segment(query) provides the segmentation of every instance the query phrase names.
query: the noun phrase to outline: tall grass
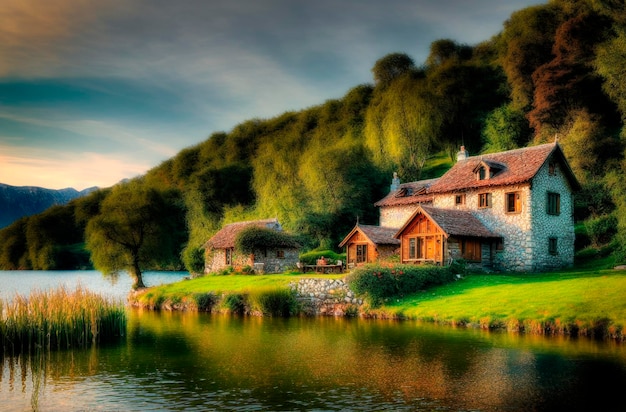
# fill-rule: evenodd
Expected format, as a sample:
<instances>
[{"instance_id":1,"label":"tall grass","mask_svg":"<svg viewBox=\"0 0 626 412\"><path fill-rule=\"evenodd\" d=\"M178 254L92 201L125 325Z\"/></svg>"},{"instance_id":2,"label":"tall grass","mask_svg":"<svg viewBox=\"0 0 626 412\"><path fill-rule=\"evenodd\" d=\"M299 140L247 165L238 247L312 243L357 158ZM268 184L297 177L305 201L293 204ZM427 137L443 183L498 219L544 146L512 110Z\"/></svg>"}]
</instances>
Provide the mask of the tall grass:
<instances>
[{"instance_id":1,"label":"tall grass","mask_svg":"<svg viewBox=\"0 0 626 412\"><path fill-rule=\"evenodd\" d=\"M0 301L0 344L5 353L16 353L41 349L50 349L81 348L118 339L125 334L127 318L123 303L111 301L80 286L72 292L63 287L50 291L33 291L28 298L17 294L11 302Z\"/></svg>"},{"instance_id":2,"label":"tall grass","mask_svg":"<svg viewBox=\"0 0 626 412\"><path fill-rule=\"evenodd\" d=\"M291 315L296 315L300 311L295 292L288 288L276 287L270 287L251 291L248 295L248 303L252 312L258 312L268 316L278 316L287 317Z\"/></svg>"}]
</instances>

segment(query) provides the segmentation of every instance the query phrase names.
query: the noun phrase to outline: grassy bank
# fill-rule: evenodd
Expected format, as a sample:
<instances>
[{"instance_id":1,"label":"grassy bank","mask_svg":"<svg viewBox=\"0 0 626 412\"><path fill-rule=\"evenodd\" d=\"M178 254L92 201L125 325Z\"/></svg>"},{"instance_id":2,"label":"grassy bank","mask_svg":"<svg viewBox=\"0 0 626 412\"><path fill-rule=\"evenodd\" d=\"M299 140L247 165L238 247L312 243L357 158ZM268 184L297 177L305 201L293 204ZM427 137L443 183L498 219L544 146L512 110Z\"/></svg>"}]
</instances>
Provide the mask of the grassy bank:
<instances>
[{"instance_id":1,"label":"grassy bank","mask_svg":"<svg viewBox=\"0 0 626 412\"><path fill-rule=\"evenodd\" d=\"M313 276L313 274L289 274L251 275L231 274L229 275L211 275L155 287L134 294L131 298L131 305L154 309L172 309L210 311L215 310L239 313L259 313L273 315L286 314L287 312L296 313L295 298L289 291L289 283ZM316 275L315 277L332 279L343 278L342 274L322 275Z\"/></svg>"},{"instance_id":2,"label":"grassy bank","mask_svg":"<svg viewBox=\"0 0 626 412\"><path fill-rule=\"evenodd\" d=\"M5 353L16 353L40 349L50 349L83 348L98 343L114 340L125 334L126 326L126 312L122 302L114 302L78 286L73 292L63 288L45 292L33 292L27 297L18 294L9 302L0 301L0 344Z\"/></svg>"},{"instance_id":3,"label":"grassy bank","mask_svg":"<svg viewBox=\"0 0 626 412\"><path fill-rule=\"evenodd\" d=\"M402 297L387 298L379 308L361 307L361 315L384 318L410 319L449 325L497 329L536 334L564 334L626 340L626 270L603 269L610 266L610 262L597 261L590 265L560 272L529 274L470 274L454 282ZM165 303L175 308L177 302L191 307L204 296L212 305L221 304L224 310L234 312L241 311L242 299L258 296L269 290L286 289L289 283L304 277L318 277L312 274L307 275L227 276L209 276L149 289L136 297L143 306L159 308ZM339 278L344 275L318 275L320 277ZM220 296L227 296L221 303L217 302Z\"/></svg>"},{"instance_id":4,"label":"grassy bank","mask_svg":"<svg viewBox=\"0 0 626 412\"><path fill-rule=\"evenodd\" d=\"M438 287L402 298L390 299L382 308L368 312L373 316L413 319L444 324L469 326L539 334L570 334L624 340L626 333L626 271L606 270L587 270L583 269L557 273L492 275L470 275L452 284Z\"/></svg>"}]
</instances>

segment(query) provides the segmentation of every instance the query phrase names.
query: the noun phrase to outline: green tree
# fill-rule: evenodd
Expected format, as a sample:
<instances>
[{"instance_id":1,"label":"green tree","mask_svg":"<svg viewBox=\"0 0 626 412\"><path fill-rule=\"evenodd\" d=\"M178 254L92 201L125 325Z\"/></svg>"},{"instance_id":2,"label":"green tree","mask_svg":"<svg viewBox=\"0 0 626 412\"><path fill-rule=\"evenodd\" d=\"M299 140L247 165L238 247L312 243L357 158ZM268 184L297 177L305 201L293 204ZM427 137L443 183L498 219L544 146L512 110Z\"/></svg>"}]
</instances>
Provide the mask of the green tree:
<instances>
[{"instance_id":1,"label":"green tree","mask_svg":"<svg viewBox=\"0 0 626 412\"><path fill-rule=\"evenodd\" d=\"M29 217L26 227L26 239L28 247L29 260L34 270L70 269L74 267L67 248L83 241L82 232L75 224L73 203L65 206L53 206L40 214Z\"/></svg>"},{"instance_id":2,"label":"green tree","mask_svg":"<svg viewBox=\"0 0 626 412\"><path fill-rule=\"evenodd\" d=\"M159 266L176 265L185 236L184 210L182 206L179 192L172 190L163 190L143 185L138 179L128 183L115 186L107 198L102 202L100 214L90 220L86 229L87 246L91 253L91 257L95 267L104 273L111 274L124 270L128 271L133 279L133 289L145 287L142 276L142 271L151 266Z\"/></svg>"},{"instance_id":3,"label":"green tree","mask_svg":"<svg viewBox=\"0 0 626 412\"><path fill-rule=\"evenodd\" d=\"M540 137L545 128L548 135L552 135L564 122L571 111L587 108L591 113L603 113L610 117L614 109L602 91L600 78L593 72L594 49L609 26L607 19L592 13L578 15L568 20L561 25L557 31L553 48L554 60L537 68L532 77L535 86L534 93L533 110L529 112L528 116L531 126Z\"/></svg>"},{"instance_id":4,"label":"green tree","mask_svg":"<svg viewBox=\"0 0 626 412\"><path fill-rule=\"evenodd\" d=\"M431 137L436 143L437 148L445 150L452 158L462 143L472 152L477 153L482 145L481 133L486 115L504 103L507 97L502 86L506 82L501 70L473 55L466 46L456 45L455 52L449 52L436 58L428 58L439 63L428 67L425 74L429 100L427 113L432 123L430 128L433 132ZM440 53L436 47L433 52Z\"/></svg>"},{"instance_id":5,"label":"green tree","mask_svg":"<svg viewBox=\"0 0 626 412\"><path fill-rule=\"evenodd\" d=\"M622 118L622 123L626 122L626 72L624 69L626 66L626 27L622 26L616 28L616 35L609 40L598 47L595 63L595 67L599 75L603 76L603 89L617 106Z\"/></svg>"},{"instance_id":6,"label":"green tree","mask_svg":"<svg viewBox=\"0 0 626 412\"><path fill-rule=\"evenodd\" d=\"M391 53L376 61L376 62L372 69L374 79L376 86L386 87L388 85L395 79L408 73L409 73L415 69L414 60L404 53Z\"/></svg>"},{"instance_id":7,"label":"green tree","mask_svg":"<svg viewBox=\"0 0 626 412\"><path fill-rule=\"evenodd\" d=\"M511 104L507 104L499 107L487 115L482 133L483 140L484 144L483 149L483 153L492 153L515 149L526 144L531 132L526 119L524 113L513 108Z\"/></svg>"},{"instance_id":8,"label":"green tree","mask_svg":"<svg viewBox=\"0 0 626 412\"><path fill-rule=\"evenodd\" d=\"M9 226L0 230L0 270L9 270L28 269L32 268L29 260L28 249L26 238L26 229L29 218L23 217L13 223Z\"/></svg>"},{"instance_id":9,"label":"green tree","mask_svg":"<svg viewBox=\"0 0 626 412\"><path fill-rule=\"evenodd\" d=\"M531 74L540 66L552 60L552 47L556 30L562 20L561 11L558 4L552 3L529 7L513 13L504 25L504 30L494 40L495 46L498 51L499 61L506 74L511 91L512 104L515 109L526 111L532 103L534 87Z\"/></svg>"}]
</instances>

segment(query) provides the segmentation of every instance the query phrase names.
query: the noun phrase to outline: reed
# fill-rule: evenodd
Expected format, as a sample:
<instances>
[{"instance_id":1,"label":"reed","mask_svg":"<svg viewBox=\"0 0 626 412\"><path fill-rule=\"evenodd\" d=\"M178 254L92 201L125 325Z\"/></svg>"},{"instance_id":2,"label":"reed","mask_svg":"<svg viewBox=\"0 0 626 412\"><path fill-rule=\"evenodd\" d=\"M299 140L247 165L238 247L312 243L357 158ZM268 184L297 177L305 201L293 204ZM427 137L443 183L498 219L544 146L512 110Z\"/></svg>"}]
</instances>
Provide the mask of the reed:
<instances>
[{"instance_id":1,"label":"reed","mask_svg":"<svg viewBox=\"0 0 626 412\"><path fill-rule=\"evenodd\" d=\"M72 292L63 287L49 291L33 291L28 298L18 294L10 302L0 301L0 344L5 353L16 353L41 349L55 350L69 348L83 348L100 343L117 340L125 334L127 318L123 303L107 299L80 286Z\"/></svg>"}]
</instances>

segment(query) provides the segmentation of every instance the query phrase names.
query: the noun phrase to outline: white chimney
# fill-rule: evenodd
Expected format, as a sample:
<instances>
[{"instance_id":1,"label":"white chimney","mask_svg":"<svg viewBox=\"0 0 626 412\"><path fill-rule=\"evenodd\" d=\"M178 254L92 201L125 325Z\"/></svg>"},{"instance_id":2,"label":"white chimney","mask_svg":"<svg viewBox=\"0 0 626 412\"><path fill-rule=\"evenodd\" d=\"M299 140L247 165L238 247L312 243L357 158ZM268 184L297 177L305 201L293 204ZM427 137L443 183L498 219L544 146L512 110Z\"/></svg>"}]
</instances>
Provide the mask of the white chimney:
<instances>
[{"instance_id":1,"label":"white chimney","mask_svg":"<svg viewBox=\"0 0 626 412\"><path fill-rule=\"evenodd\" d=\"M398 176L397 172L394 172L392 182L390 187L390 191L392 192L398 190L400 185L400 180Z\"/></svg>"},{"instance_id":2,"label":"white chimney","mask_svg":"<svg viewBox=\"0 0 626 412\"><path fill-rule=\"evenodd\" d=\"M461 146L460 150L457 154L457 162L465 160L469 157L469 155L465 148L465 146Z\"/></svg>"}]
</instances>

